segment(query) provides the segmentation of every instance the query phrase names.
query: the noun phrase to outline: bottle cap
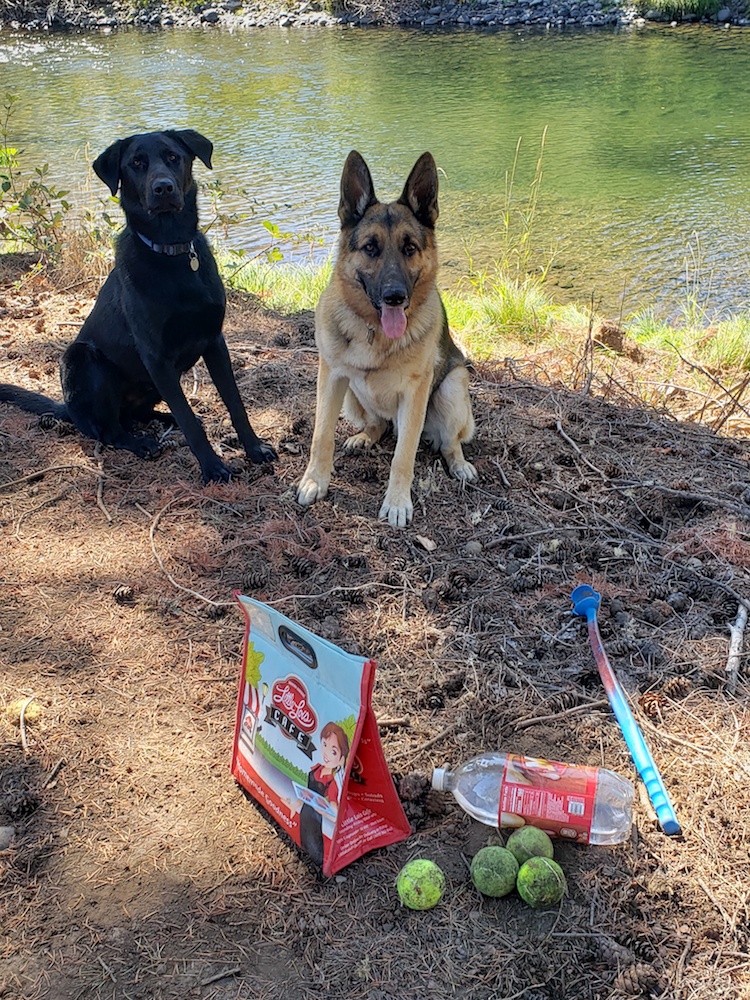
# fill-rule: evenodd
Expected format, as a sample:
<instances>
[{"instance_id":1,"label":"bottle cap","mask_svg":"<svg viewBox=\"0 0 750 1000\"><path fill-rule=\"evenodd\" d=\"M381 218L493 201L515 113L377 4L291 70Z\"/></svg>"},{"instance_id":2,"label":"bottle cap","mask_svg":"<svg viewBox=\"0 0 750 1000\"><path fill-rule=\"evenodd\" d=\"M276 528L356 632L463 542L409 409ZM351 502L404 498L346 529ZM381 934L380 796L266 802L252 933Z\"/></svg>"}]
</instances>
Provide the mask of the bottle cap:
<instances>
[{"instance_id":1,"label":"bottle cap","mask_svg":"<svg viewBox=\"0 0 750 1000\"><path fill-rule=\"evenodd\" d=\"M439 791L443 791L444 787L444 781L446 773L446 769L442 768L436 768L433 770L432 781L432 789Z\"/></svg>"}]
</instances>

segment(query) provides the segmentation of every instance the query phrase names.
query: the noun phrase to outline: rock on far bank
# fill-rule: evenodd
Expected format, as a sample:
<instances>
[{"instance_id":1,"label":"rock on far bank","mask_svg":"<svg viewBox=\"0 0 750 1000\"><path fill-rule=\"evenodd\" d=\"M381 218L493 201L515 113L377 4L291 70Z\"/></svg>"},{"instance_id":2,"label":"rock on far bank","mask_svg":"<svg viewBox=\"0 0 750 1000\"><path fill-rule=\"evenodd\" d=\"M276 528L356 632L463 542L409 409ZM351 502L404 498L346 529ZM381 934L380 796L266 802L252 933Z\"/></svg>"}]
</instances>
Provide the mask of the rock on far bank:
<instances>
[{"instance_id":1,"label":"rock on far bank","mask_svg":"<svg viewBox=\"0 0 750 1000\"><path fill-rule=\"evenodd\" d=\"M0 20L17 29L38 30L110 30L120 27L210 27L220 25L232 28L283 27L321 27L343 25L363 26L383 24L398 24L424 28L459 27L470 29L598 27L622 24L643 24L647 21L668 21L666 15L654 8L643 15L631 3L614 0L471 0L438 2L430 6L417 0L358 0L346 10L337 6L337 0L299 0L291 5L269 3L264 0L222 0L216 3L199 2L190 6L157 2L137 9L121 1L105 8L86 8L74 0L62 0L55 5L35 7L33 3L23 5L23 20L17 18L21 7L10 4L0 11ZM718 24L746 26L750 21L743 16L744 10L725 7L711 20ZM684 14L682 21L696 20L696 15Z\"/></svg>"}]
</instances>

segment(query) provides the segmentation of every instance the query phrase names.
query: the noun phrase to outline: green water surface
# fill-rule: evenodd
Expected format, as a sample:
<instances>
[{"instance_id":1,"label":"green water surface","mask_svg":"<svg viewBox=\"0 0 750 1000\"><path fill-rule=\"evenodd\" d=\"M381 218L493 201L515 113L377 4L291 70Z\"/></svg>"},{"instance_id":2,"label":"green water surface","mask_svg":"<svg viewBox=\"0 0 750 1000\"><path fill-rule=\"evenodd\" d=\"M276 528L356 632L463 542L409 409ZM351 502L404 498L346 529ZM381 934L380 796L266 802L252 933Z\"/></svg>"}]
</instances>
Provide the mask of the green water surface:
<instances>
[{"instance_id":1,"label":"green water surface","mask_svg":"<svg viewBox=\"0 0 750 1000\"><path fill-rule=\"evenodd\" d=\"M11 123L12 143L25 149L26 163L50 162L52 182L79 190L89 183L90 198L107 195L87 164L113 140L134 132L169 127L197 128L215 142L214 174L226 190L245 189L265 207L226 237L233 246L261 247L268 237L260 221L270 217L283 229L325 229L327 253L335 237L339 176L347 151L356 147L369 162L381 198L396 198L417 155L429 148L442 170L439 233L445 283L453 282L471 261L484 266L501 251L507 180L519 138L521 146L513 190L514 223L528 196L546 128L539 202L531 233L536 265L554 261L548 275L556 297L588 302L593 295L604 311L618 314L653 305L662 316L678 314L687 295L697 293L716 313L748 307L750 253L750 29L650 26L640 29L563 33L444 31L429 33L393 28L245 29L175 29L67 35L0 34L0 87L21 97ZM202 180L213 177L198 164Z\"/></svg>"}]
</instances>

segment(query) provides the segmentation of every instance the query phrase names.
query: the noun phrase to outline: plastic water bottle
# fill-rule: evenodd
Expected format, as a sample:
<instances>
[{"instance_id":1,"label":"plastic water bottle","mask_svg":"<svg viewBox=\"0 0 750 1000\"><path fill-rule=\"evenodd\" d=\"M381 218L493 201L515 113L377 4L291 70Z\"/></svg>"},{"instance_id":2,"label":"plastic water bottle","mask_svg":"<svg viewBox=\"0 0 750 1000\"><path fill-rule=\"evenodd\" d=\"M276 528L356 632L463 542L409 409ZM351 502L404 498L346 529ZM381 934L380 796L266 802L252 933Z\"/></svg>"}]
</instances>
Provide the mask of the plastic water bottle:
<instances>
[{"instance_id":1,"label":"plastic water bottle","mask_svg":"<svg viewBox=\"0 0 750 1000\"><path fill-rule=\"evenodd\" d=\"M541 828L550 835L581 843L608 845L624 842L630 836L635 788L631 781L603 768L582 767L502 752L489 752L473 758L454 771L438 768L433 771L432 786L435 790L451 792L463 809L478 821L493 827L519 827L527 824Z\"/></svg>"}]
</instances>

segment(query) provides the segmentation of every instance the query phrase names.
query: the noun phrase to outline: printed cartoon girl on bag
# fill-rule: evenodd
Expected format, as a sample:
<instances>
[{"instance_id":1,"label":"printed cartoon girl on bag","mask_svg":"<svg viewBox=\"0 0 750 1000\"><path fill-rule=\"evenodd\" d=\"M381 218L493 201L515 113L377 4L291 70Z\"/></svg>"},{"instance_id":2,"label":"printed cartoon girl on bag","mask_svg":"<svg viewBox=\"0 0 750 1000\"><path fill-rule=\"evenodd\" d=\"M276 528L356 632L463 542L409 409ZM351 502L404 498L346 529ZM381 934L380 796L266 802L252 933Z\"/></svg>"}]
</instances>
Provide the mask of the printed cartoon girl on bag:
<instances>
[{"instance_id":1,"label":"printed cartoon girl on bag","mask_svg":"<svg viewBox=\"0 0 750 1000\"><path fill-rule=\"evenodd\" d=\"M314 766L308 775L307 787L295 786L298 796L297 800L290 804L290 815L299 814L300 845L318 865L323 866L325 854L325 841L330 841L338 812L339 798L350 747L349 739L343 728L335 722L328 722L320 734L320 752L321 762Z\"/></svg>"}]
</instances>

